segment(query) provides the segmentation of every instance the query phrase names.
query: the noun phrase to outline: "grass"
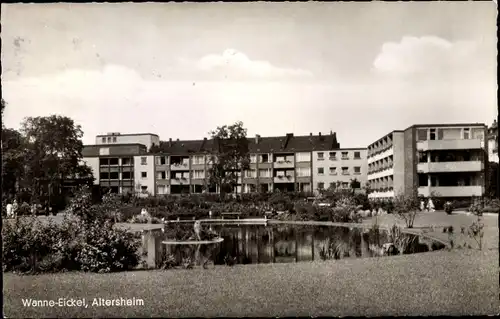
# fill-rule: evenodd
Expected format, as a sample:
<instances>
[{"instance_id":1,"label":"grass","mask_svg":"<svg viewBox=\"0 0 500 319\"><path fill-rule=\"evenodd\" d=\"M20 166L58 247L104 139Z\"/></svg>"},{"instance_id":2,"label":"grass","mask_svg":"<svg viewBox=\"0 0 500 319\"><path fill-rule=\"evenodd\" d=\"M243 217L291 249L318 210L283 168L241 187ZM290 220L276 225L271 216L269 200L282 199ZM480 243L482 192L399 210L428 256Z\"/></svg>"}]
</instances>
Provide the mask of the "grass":
<instances>
[{"instance_id":1,"label":"grass","mask_svg":"<svg viewBox=\"0 0 500 319\"><path fill-rule=\"evenodd\" d=\"M464 252L446 251L392 257L289 264L266 264L229 267L219 266L205 270L136 271L111 274L95 274L73 273L31 276L4 275L4 312L7 317L163 317L271 316L318 316L445 315L496 314L500 306L498 295L498 253L468 250ZM125 307L51 308L28 308L22 306L21 298L50 299L83 297L90 301L94 298L142 298L145 306Z\"/></svg>"}]
</instances>

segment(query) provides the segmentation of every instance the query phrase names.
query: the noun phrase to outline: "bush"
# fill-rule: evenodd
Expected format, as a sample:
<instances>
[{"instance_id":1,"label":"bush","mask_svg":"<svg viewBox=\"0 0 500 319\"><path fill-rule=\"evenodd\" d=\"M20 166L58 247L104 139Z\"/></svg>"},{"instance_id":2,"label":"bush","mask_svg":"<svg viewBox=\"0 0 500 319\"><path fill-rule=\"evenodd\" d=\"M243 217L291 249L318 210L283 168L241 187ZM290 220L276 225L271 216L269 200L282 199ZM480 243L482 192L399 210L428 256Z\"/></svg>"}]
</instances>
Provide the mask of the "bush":
<instances>
[{"instance_id":1,"label":"bush","mask_svg":"<svg viewBox=\"0 0 500 319\"><path fill-rule=\"evenodd\" d=\"M453 206L451 202L446 202L444 205L444 211L448 214L452 214L453 210Z\"/></svg>"},{"instance_id":2,"label":"bush","mask_svg":"<svg viewBox=\"0 0 500 319\"><path fill-rule=\"evenodd\" d=\"M113 223L107 221L103 223L96 221L83 228L83 234L84 241L76 259L80 263L81 270L93 272L110 272L133 269L139 264L140 258L138 252L140 243L137 237L133 234L125 230L113 227Z\"/></svg>"},{"instance_id":3,"label":"bush","mask_svg":"<svg viewBox=\"0 0 500 319\"><path fill-rule=\"evenodd\" d=\"M404 220L407 227L412 228L418 212L420 204L418 198L415 196L398 195L395 200L394 203L395 208L395 212L400 218Z\"/></svg>"},{"instance_id":4,"label":"bush","mask_svg":"<svg viewBox=\"0 0 500 319\"><path fill-rule=\"evenodd\" d=\"M135 215L127 222L131 223L150 224L160 224L162 223L161 219L151 216L139 215Z\"/></svg>"}]
</instances>

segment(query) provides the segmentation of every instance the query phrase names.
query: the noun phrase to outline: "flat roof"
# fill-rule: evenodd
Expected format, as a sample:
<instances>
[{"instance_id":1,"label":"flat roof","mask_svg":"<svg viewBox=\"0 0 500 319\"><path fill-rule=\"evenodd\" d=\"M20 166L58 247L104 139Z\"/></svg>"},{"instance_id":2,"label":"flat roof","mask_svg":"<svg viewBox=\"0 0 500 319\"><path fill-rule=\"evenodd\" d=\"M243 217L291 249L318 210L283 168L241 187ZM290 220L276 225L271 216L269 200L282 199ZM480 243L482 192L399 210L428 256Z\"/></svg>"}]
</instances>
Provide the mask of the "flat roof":
<instances>
[{"instance_id":1,"label":"flat roof","mask_svg":"<svg viewBox=\"0 0 500 319\"><path fill-rule=\"evenodd\" d=\"M152 135L158 137L159 137L159 135L152 133L123 133L125 134L119 133L121 134L116 134L114 135L112 134L96 135L96 137L100 137L117 136L133 136L148 135Z\"/></svg>"}]
</instances>

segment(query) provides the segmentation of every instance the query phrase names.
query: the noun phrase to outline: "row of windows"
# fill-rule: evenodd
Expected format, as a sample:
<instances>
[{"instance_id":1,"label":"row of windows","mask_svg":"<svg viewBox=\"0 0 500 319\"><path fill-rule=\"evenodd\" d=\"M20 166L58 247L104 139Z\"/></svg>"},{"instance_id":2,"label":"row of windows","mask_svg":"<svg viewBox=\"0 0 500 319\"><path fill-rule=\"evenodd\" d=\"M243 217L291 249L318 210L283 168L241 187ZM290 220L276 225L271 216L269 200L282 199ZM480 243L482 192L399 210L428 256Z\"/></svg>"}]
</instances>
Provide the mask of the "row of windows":
<instances>
[{"instance_id":1,"label":"row of windows","mask_svg":"<svg viewBox=\"0 0 500 319\"><path fill-rule=\"evenodd\" d=\"M331 160L337 160L337 153L339 152L330 152L328 153L330 161ZM349 159L349 152L340 152L341 154L341 159L344 160ZM325 158L325 153L323 152L317 152L318 160L324 160ZM361 153L359 152L354 152L354 159L361 159Z\"/></svg>"},{"instance_id":2,"label":"row of windows","mask_svg":"<svg viewBox=\"0 0 500 319\"><path fill-rule=\"evenodd\" d=\"M349 169L349 167L341 167L341 171L342 175L348 175L350 174ZM332 175L336 175L337 173L337 167L329 167L329 174ZM324 175L325 173L325 169L322 167L318 167L317 170L318 175ZM354 169L354 174L361 174L361 167L357 166L355 166Z\"/></svg>"},{"instance_id":3,"label":"row of windows","mask_svg":"<svg viewBox=\"0 0 500 319\"><path fill-rule=\"evenodd\" d=\"M349 182L331 182L329 183L329 187L330 189L341 188L360 188L360 184L358 183L354 183L350 184ZM325 189L325 183L321 182L320 182L318 183L317 184L317 188L320 189Z\"/></svg>"},{"instance_id":4,"label":"row of windows","mask_svg":"<svg viewBox=\"0 0 500 319\"><path fill-rule=\"evenodd\" d=\"M102 143L112 143L110 142L116 143L117 141L117 137L115 136L111 137L102 137Z\"/></svg>"}]
</instances>

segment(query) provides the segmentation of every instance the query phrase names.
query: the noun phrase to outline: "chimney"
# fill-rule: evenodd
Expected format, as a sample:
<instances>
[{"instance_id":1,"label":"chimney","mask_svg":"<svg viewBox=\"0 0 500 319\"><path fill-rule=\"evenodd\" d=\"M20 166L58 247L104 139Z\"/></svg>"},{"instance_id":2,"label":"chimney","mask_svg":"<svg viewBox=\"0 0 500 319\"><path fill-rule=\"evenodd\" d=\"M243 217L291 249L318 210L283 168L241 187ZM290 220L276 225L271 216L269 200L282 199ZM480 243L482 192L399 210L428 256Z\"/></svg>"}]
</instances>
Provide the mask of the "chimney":
<instances>
[{"instance_id":1,"label":"chimney","mask_svg":"<svg viewBox=\"0 0 500 319\"><path fill-rule=\"evenodd\" d=\"M333 132L334 131L330 130L330 135L333 135Z\"/></svg>"},{"instance_id":2,"label":"chimney","mask_svg":"<svg viewBox=\"0 0 500 319\"><path fill-rule=\"evenodd\" d=\"M178 143L180 141L178 137L177 140Z\"/></svg>"},{"instance_id":3,"label":"chimney","mask_svg":"<svg viewBox=\"0 0 500 319\"><path fill-rule=\"evenodd\" d=\"M255 144L258 144L260 140L260 135L256 134L255 137Z\"/></svg>"},{"instance_id":4,"label":"chimney","mask_svg":"<svg viewBox=\"0 0 500 319\"><path fill-rule=\"evenodd\" d=\"M313 133L312 135L312 131L309 136L312 137Z\"/></svg>"},{"instance_id":5,"label":"chimney","mask_svg":"<svg viewBox=\"0 0 500 319\"><path fill-rule=\"evenodd\" d=\"M169 138L169 144L168 144L170 148L172 145L172 138Z\"/></svg>"},{"instance_id":6,"label":"chimney","mask_svg":"<svg viewBox=\"0 0 500 319\"><path fill-rule=\"evenodd\" d=\"M321 132L319 132L319 137L321 137Z\"/></svg>"}]
</instances>

